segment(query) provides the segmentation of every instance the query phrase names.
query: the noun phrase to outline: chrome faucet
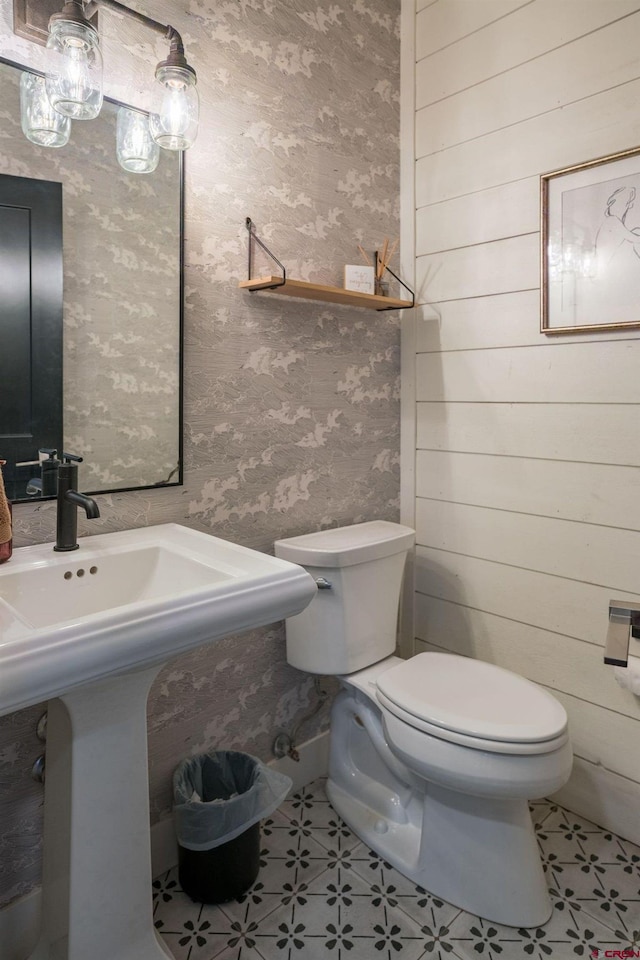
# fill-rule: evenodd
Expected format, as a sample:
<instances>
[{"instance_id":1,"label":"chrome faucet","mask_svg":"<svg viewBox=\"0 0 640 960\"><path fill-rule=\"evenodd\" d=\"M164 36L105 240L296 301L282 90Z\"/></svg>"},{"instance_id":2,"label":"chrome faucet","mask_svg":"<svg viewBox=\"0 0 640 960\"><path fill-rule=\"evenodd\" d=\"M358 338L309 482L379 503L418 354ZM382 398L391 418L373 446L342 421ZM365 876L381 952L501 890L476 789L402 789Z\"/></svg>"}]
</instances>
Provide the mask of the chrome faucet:
<instances>
[{"instance_id":1,"label":"chrome faucet","mask_svg":"<svg viewBox=\"0 0 640 960\"><path fill-rule=\"evenodd\" d=\"M609 625L605 645L604 663L610 664L622 667L628 667L630 638L640 639L640 603L627 601L609 600Z\"/></svg>"},{"instance_id":2,"label":"chrome faucet","mask_svg":"<svg viewBox=\"0 0 640 960\"><path fill-rule=\"evenodd\" d=\"M70 454L62 453L63 462L58 467L56 539L54 550L60 552L72 551L78 549L79 545L77 541L77 508L82 507L85 511L87 518L94 519L101 515L97 504L93 498L77 491L78 475L78 463L82 462L82 458Z\"/></svg>"}]
</instances>

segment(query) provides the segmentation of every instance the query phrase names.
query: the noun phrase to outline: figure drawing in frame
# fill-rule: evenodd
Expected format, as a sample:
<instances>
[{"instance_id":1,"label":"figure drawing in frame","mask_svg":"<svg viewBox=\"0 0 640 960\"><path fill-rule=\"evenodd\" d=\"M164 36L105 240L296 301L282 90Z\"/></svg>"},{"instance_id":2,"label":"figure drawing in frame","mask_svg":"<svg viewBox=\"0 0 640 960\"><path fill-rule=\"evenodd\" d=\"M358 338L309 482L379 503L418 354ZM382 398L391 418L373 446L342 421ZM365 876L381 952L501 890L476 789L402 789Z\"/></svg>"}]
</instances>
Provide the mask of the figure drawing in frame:
<instances>
[{"instance_id":1,"label":"figure drawing in frame","mask_svg":"<svg viewBox=\"0 0 640 960\"><path fill-rule=\"evenodd\" d=\"M598 161L546 177L543 231L546 240L544 256L545 332L580 330L584 328L610 329L623 325L640 325L640 157L636 154L614 161Z\"/></svg>"}]
</instances>

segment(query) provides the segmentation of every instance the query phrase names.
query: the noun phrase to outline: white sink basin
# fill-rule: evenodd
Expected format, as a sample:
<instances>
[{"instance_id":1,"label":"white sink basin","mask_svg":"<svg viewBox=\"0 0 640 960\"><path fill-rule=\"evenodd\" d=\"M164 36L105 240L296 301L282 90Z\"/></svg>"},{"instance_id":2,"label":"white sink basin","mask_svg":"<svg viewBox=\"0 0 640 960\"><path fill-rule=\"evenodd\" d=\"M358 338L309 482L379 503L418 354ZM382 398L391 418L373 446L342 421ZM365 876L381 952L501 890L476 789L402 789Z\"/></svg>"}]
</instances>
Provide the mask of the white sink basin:
<instances>
[{"instance_id":1,"label":"white sink basin","mask_svg":"<svg viewBox=\"0 0 640 960\"><path fill-rule=\"evenodd\" d=\"M317 590L312 578L298 566L176 524L171 524L82 538L79 551L65 554L54 553L50 544L16 549L11 562L0 567L0 715L55 697L89 682L162 662L204 642L290 616L302 610Z\"/></svg>"},{"instance_id":2,"label":"white sink basin","mask_svg":"<svg viewBox=\"0 0 640 960\"><path fill-rule=\"evenodd\" d=\"M146 702L153 681L165 661L198 645L300 613L316 593L316 584L301 567L178 525L171 524L84 538L74 553L54 553L50 545L17 548L10 563L0 567L0 716L48 699L42 905L42 922L32 960L174 960L154 929L152 909Z\"/></svg>"}]
</instances>

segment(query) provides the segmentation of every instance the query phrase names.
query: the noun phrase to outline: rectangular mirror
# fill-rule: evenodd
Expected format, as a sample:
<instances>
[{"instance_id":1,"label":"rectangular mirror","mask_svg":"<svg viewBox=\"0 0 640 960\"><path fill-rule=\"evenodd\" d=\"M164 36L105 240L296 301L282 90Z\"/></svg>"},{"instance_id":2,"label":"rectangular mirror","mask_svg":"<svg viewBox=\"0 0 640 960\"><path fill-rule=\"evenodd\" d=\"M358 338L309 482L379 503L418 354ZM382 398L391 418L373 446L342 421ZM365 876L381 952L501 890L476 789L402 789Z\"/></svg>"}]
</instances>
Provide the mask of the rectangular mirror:
<instances>
[{"instance_id":1,"label":"rectangular mirror","mask_svg":"<svg viewBox=\"0 0 640 960\"><path fill-rule=\"evenodd\" d=\"M28 141L21 130L20 83L22 68L0 59L0 223L5 241L10 228L24 255L18 256L13 242L0 245L0 359L15 375L0 378L0 458L9 461L3 470L8 494L14 502L42 495L38 483L43 447L81 455L80 486L85 492L100 493L182 483L182 447L183 161L180 153L161 150L158 168L148 175L126 172L116 158L116 120L122 105L107 99L97 120L73 123L69 142L61 148L43 148ZM61 193L62 258L62 304L55 265L60 252L54 198ZM31 214L31 197L43 195L48 218ZM48 303L42 334L33 318L43 299ZM27 295L18 268L30 260L32 274ZM60 391L60 334L62 341L62 386ZM11 355L24 364L18 374ZM61 398L62 418L54 411Z\"/></svg>"}]
</instances>

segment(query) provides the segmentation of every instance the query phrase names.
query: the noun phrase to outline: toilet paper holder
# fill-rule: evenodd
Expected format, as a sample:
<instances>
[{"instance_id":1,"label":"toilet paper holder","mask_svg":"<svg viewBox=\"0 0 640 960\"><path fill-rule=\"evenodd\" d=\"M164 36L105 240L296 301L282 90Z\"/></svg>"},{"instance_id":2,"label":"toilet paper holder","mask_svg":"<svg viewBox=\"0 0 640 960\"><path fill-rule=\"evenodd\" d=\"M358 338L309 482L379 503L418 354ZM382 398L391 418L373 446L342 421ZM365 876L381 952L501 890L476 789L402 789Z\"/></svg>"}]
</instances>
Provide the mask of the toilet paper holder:
<instances>
[{"instance_id":1,"label":"toilet paper holder","mask_svg":"<svg viewBox=\"0 0 640 960\"><path fill-rule=\"evenodd\" d=\"M605 645L604 663L620 667L628 667L630 638L640 639L640 603L623 600L609 600L609 623Z\"/></svg>"}]
</instances>

